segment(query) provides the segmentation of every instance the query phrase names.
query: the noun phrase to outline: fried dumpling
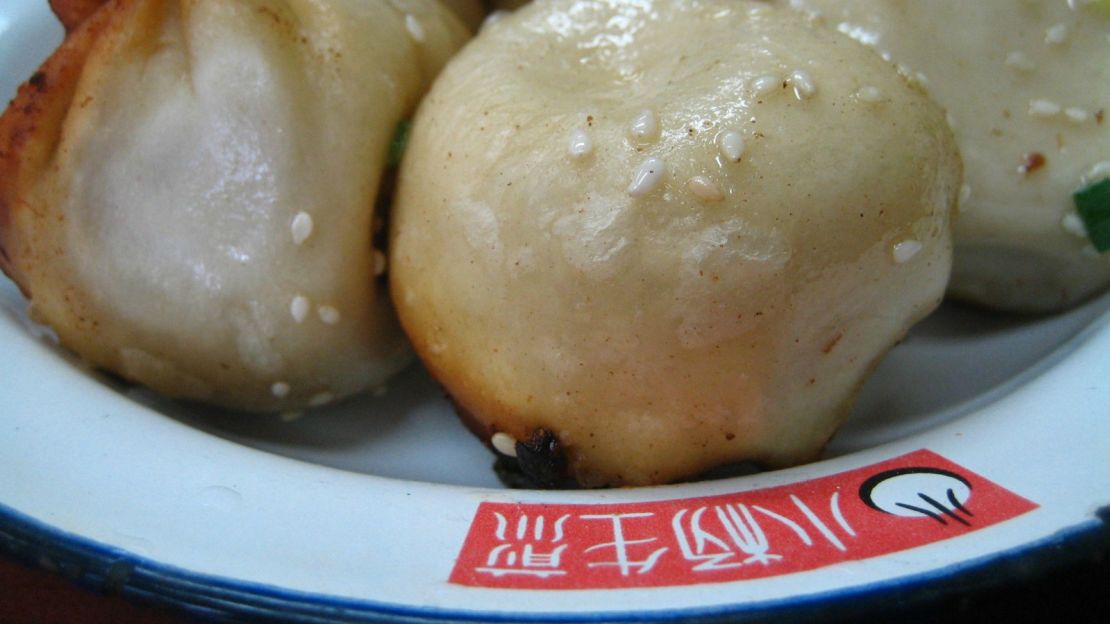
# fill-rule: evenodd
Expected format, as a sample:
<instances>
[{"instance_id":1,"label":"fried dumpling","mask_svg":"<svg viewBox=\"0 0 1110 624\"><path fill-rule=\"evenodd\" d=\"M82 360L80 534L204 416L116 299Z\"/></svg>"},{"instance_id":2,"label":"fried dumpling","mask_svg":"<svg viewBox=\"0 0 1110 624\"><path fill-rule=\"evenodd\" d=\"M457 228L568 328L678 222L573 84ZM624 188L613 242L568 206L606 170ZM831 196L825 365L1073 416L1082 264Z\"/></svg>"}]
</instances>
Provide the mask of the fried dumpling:
<instances>
[{"instance_id":1,"label":"fried dumpling","mask_svg":"<svg viewBox=\"0 0 1110 624\"><path fill-rule=\"evenodd\" d=\"M549 485L568 475L584 485L639 485L675 481L728 463L751 460L778 467L814 459L849 411L859 386L880 357L942 299L950 267L950 218L961 183L960 162L942 110L875 53L786 9L737 0L549 1L532 3L488 26L445 70L417 113L390 229L391 287L402 324L433 375L443 383L474 431Z\"/></svg>"},{"instance_id":2,"label":"fried dumpling","mask_svg":"<svg viewBox=\"0 0 1110 624\"><path fill-rule=\"evenodd\" d=\"M469 35L457 17L436 0L280 0L112 0L87 9L61 1L68 31L65 41L25 85L0 121L0 265L30 299L32 317L52 327L65 345L93 365L170 395L249 410L282 410L322 404L380 383L409 359L381 278L385 257L372 232L379 186L397 123L410 114L436 74Z\"/></svg>"},{"instance_id":3,"label":"fried dumpling","mask_svg":"<svg viewBox=\"0 0 1110 624\"><path fill-rule=\"evenodd\" d=\"M954 297L1001 310L1044 312L1073 306L1110 286L1110 254L1097 251L1072 195L1110 176L1110 34L1110 5L1103 1L967 0L789 0L790 4L869 44L924 81L929 94L948 109L965 164L967 186L955 232L956 252L950 292Z\"/></svg>"}]
</instances>

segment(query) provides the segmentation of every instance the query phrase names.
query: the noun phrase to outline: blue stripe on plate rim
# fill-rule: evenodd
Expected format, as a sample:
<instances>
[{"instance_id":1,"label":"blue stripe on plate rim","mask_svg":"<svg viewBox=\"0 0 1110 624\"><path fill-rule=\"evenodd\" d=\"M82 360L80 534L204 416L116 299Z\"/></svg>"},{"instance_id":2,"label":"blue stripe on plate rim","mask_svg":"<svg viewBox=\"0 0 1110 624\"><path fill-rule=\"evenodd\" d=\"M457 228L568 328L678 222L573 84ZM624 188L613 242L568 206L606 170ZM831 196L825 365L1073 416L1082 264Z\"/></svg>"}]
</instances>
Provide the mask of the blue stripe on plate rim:
<instances>
[{"instance_id":1,"label":"blue stripe on plate rim","mask_svg":"<svg viewBox=\"0 0 1110 624\"><path fill-rule=\"evenodd\" d=\"M756 603L650 611L534 614L452 610L392 604L378 601L317 594L192 572L56 529L0 503L0 552L33 565L55 569L84 587L181 610L193 616L215 621L262 620L320 624L347 622L439 623L448 622L693 622L742 621L773 616L784 622L809 620L816 616L841 618L860 615L894 604L912 608L952 594L993 587L1072 562L1110 547L1110 505L1101 509L1089 520L1022 546L949 565L938 570L845 589ZM725 584L722 591L736 588Z\"/></svg>"}]
</instances>

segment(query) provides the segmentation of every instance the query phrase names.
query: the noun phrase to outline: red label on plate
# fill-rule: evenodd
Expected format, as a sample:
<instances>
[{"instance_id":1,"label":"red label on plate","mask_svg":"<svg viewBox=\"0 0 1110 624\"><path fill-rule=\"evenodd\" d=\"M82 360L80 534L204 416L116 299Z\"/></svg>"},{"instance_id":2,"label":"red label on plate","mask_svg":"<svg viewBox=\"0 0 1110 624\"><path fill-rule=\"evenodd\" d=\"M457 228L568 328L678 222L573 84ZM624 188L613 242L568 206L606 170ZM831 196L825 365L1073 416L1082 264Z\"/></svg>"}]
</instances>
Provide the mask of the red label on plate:
<instances>
[{"instance_id":1,"label":"red label on plate","mask_svg":"<svg viewBox=\"0 0 1110 624\"><path fill-rule=\"evenodd\" d=\"M449 581L458 585L520 589L586 589L670 586L733 581L788 574L892 553L956 537L1014 518L1036 508L1035 504L931 452L922 450L860 469L790 485L710 497L628 504L584 505L481 503Z\"/></svg>"}]
</instances>

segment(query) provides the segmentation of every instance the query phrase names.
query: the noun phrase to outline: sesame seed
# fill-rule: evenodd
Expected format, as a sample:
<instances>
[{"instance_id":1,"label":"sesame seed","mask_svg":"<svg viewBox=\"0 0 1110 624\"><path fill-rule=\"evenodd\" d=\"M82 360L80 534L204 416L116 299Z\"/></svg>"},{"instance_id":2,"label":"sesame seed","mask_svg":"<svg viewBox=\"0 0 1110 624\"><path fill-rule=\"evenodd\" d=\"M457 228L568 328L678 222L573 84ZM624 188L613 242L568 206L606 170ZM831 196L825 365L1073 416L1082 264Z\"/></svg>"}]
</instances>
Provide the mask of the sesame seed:
<instances>
[{"instance_id":1,"label":"sesame seed","mask_svg":"<svg viewBox=\"0 0 1110 624\"><path fill-rule=\"evenodd\" d=\"M307 319L311 304L309 300L302 295L296 295L292 300L290 307L290 312L295 322L300 323Z\"/></svg>"},{"instance_id":2,"label":"sesame seed","mask_svg":"<svg viewBox=\"0 0 1110 624\"><path fill-rule=\"evenodd\" d=\"M1090 119L1091 115L1087 110L1079 107L1069 107L1064 111L1066 116L1071 122L1079 124L1084 123Z\"/></svg>"},{"instance_id":3,"label":"sesame seed","mask_svg":"<svg viewBox=\"0 0 1110 624\"><path fill-rule=\"evenodd\" d=\"M664 161L656 157L652 157L645 160L640 166L636 172L631 183L626 191L634 197L642 197L648 194L657 188L662 181L666 170L666 165Z\"/></svg>"},{"instance_id":4,"label":"sesame seed","mask_svg":"<svg viewBox=\"0 0 1110 624\"><path fill-rule=\"evenodd\" d=\"M282 382L274 382L271 387L271 391L273 395L278 398L283 398L287 396L290 392L290 388L289 384Z\"/></svg>"},{"instance_id":5,"label":"sesame seed","mask_svg":"<svg viewBox=\"0 0 1110 624\"><path fill-rule=\"evenodd\" d=\"M816 92L817 88L810 74L803 70L794 70L787 79L788 82L793 88L794 93L797 99L804 100L813 96Z\"/></svg>"},{"instance_id":6,"label":"sesame seed","mask_svg":"<svg viewBox=\"0 0 1110 624\"><path fill-rule=\"evenodd\" d=\"M516 446L517 442L515 438L503 432L496 432L491 439L491 444L498 453L511 457L517 457Z\"/></svg>"},{"instance_id":7,"label":"sesame seed","mask_svg":"<svg viewBox=\"0 0 1110 624\"><path fill-rule=\"evenodd\" d=\"M317 314L319 319L324 323L330 325L336 325L340 320L340 312L335 307L328 305L321 305L317 307Z\"/></svg>"},{"instance_id":8,"label":"sesame seed","mask_svg":"<svg viewBox=\"0 0 1110 624\"><path fill-rule=\"evenodd\" d=\"M631 136L638 141L651 141L658 137L660 130L659 122L656 114L650 110L644 110L633 119L630 129Z\"/></svg>"},{"instance_id":9,"label":"sesame seed","mask_svg":"<svg viewBox=\"0 0 1110 624\"><path fill-rule=\"evenodd\" d=\"M580 159L585 157L592 153L593 149L593 144L592 140L585 130L577 128L571 131L568 144L568 153L571 158L576 159Z\"/></svg>"},{"instance_id":10,"label":"sesame seed","mask_svg":"<svg viewBox=\"0 0 1110 624\"><path fill-rule=\"evenodd\" d=\"M432 354L436 354L437 355L446 352L448 348L446 344L438 342L430 344L429 348Z\"/></svg>"},{"instance_id":11,"label":"sesame seed","mask_svg":"<svg viewBox=\"0 0 1110 624\"><path fill-rule=\"evenodd\" d=\"M752 83L752 90L757 95L763 95L771 92L780 87L782 83L782 80L776 76L770 75L765 75L755 79Z\"/></svg>"},{"instance_id":12,"label":"sesame seed","mask_svg":"<svg viewBox=\"0 0 1110 624\"><path fill-rule=\"evenodd\" d=\"M857 92L856 96L861 101L869 103L876 103L882 101L884 96L882 91L876 87L868 85L860 88Z\"/></svg>"},{"instance_id":13,"label":"sesame seed","mask_svg":"<svg viewBox=\"0 0 1110 624\"><path fill-rule=\"evenodd\" d=\"M723 200L725 196L721 190L715 183L705 176L694 176L687 182L687 186L691 193L700 200L707 202L718 202Z\"/></svg>"},{"instance_id":14,"label":"sesame seed","mask_svg":"<svg viewBox=\"0 0 1110 624\"><path fill-rule=\"evenodd\" d=\"M1035 66L1031 60L1022 51L1012 51L1006 56L1005 64L1009 67L1022 72L1030 72L1034 70Z\"/></svg>"},{"instance_id":15,"label":"sesame seed","mask_svg":"<svg viewBox=\"0 0 1110 624\"><path fill-rule=\"evenodd\" d=\"M919 253L923 247L922 243L913 239L900 242L895 245L892 251L893 257L896 263L903 264L909 261Z\"/></svg>"},{"instance_id":16,"label":"sesame seed","mask_svg":"<svg viewBox=\"0 0 1110 624\"><path fill-rule=\"evenodd\" d=\"M408 32L414 41L421 43L426 42L426 33L423 27L416 17L410 14L405 16L405 26Z\"/></svg>"},{"instance_id":17,"label":"sesame seed","mask_svg":"<svg viewBox=\"0 0 1110 624\"><path fill-rule=\"evenodd\" d=\"M1089 240L1088 232L1083 221L1077 213L1070 212L1062 218L1060 225L1065 231L1081 239Z\"/></svg>"},{"instance_id":18,"label":"sesame seed","mask_svg":"<svg viewBox=\"0 0 1110 624\"><path fill-rule=\"evenodd\" d=\"M389 389L387 385L383 384L376 387L371 390L372 397L380 398L386 396L388 393Z\"/></svg>"},{"instance_id":19,"label":"sesame seed","mask_svg":"<svg viewBox=\"0 0 1110 624\"><path fill-rule=\"evenodd\" d=\"M718 145L721 155L730 162L739 162L744 154L745 146L745 140L743 135L738 132L730 130L722 133L718 137Z\"/></svg>"},{"instance_id":20,"label":"sesame seed","mask_svg":"<svg viewBox=\"0 0 1110 624\"><path fill-rule=\"evenodd\" d=\"M1110 178L1110 160L1100 162L1094 165L1087 173L1082 176L1081 183L1085 186L1105 178Z\"/></svg>"},{"instance_id":21,"label":"sesame seed","mask_svg":"<svg viewBox=\"0 0 1110 624\"><path fill-rule=\"evenodd\" d=\"M510 14L510 12L505 10L495 10L486 17L481 25L480 30L490 27L499 22Z\"/></svg>"},{"instance_id":22,"label":"sesame seed","mask_svg":"<svg viewBox=\"0 0 1110 624\"><path fill-rule=\"evenodd\" d=\"M1056 24L1046 30L1045 37L1045 43L1049 45L1059 45L1064 43L1067 39L1070 33L1069 28L1064 24Z\"/></svg>"},{"instance_id":23,"label":"sesame seed","mask_svg":"<svg viewBox=\"0 0 1110 624\"><path fill-rule=\"evenodd\" d=\"M1029 105L1029 114L1034 117L1046 118L1053 117L1059 114L1062 109L1060 105L1054 102L1047 100L1040 99L1036 100L1032 100Z\"/></svg>"},{"instance_id":24,"label":"sesame seed","mask_svg":"<svg viewBox=\"0 0 1110 624\"><path fill-rule=\"evenodd\" d=\"M959 193L959 208L960 212L964 212L967 208L967 204L972 195L972 188L970 184L964 183L961 187Z\"/></svg>"},{"instance_id":25,"label":"sesame seed","mask_svg":"<svg viewBox=\"0 0 1110 624\"><path fill-rule=\"evenodd\" d=\"M308 405L312 407L321 407L333 401L335 397L331 392L322 392L313 396L309 401Z\"/></svg>"},{"instance_id":26,"label":"sesame seed","mask_svg":"<svg viewBox=\"0 0 1110 624\"><path fill-rule=\"evenodd\" d=\"M304 416L304 411L287 411L281 413L279 417L284 422L292 422L298 420Z\"/></svg>"},{"instance_id":27,"label":"sesame seed","mask_svg":"<svg viewBox=\"0 0 1110 624\"><path fill-rule=\"evenodd\" d=\"M312 217L308 213L301 211L296 214L291 223L291 232L293 241L295 245L300 245L309 238L313 231L314 226Z\"/></svg>"},{"instance_id":28,"label":"sesame seed","mask_svg":"<svg viewBox=\"0 0 1110 624\"><path fill-rule=\"evenodd\" d=\"M375 276L380 276L385 273L387 266L387 259L385 255L382 251L375 249L373 254L374 258L374 270Z\"/></svg>"}]
</instances>

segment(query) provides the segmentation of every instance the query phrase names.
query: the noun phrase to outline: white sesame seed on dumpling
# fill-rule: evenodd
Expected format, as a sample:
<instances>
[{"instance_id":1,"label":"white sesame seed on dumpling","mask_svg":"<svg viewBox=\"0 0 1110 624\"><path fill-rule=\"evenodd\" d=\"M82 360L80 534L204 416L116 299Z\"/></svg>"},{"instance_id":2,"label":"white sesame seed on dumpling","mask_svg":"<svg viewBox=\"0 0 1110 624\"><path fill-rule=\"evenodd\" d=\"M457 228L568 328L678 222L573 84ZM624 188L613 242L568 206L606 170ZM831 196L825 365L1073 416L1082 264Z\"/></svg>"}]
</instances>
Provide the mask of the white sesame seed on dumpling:
<instances>
[{"instance_id":1,"label":"white sesame seed on dumpling","mask_svg":"<svg viewBox=\"0 0 1110 624\"><path fill-rule=\"evenodd\" d=\"M414 126L391 225L391 287L401 320L422 360L447 389L474 431L542 482L569 476L585 485L640 485L685 479L726 463L750 460L779 467L813 459L851 408L856 391L882 354L940 302L948 277L951 253L949 219L961 185L960 162L942 110L871 50L782 8L737 0L665 1L551 0L533 3L487 27L446 69L422 105ZM868 87L882 98L860 97Z\"/></svg>"},{"instance_id":2,"label":"white sesame seed on dumpling","mask_svg":"<svg viewBox=\"0 0 1110 624\"><path fill-rule=\"evenodd\" d=\"M381 178L398 121L410 114L440 68L469 37L458 18L435 0L364 1L107 0L100 4L59 0L70 32L66 40L25 86L0 120L0 265L29 297L34 318L53 327L63 344L91 364L170 395L254 411L298 410L375 387L411 359L379 273L372 222Z\"/></svg>"}]
</instances>

